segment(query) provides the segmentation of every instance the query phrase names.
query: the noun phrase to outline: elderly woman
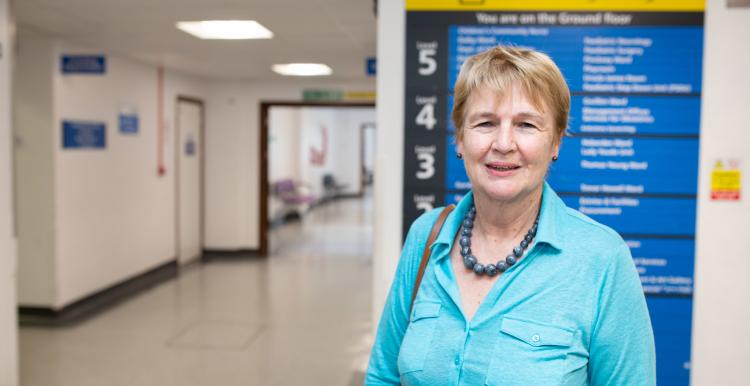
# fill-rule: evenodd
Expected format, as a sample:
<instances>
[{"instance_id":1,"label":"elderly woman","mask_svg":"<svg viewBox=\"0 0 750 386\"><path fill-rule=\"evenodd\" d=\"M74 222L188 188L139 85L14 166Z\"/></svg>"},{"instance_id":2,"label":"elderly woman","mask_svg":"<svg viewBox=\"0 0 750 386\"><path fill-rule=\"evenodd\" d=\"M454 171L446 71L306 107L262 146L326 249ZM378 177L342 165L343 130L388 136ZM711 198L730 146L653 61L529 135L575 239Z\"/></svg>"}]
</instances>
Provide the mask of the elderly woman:
<instances>
[{"instance_id":1,"label":"elderly woman","mask_svg":"<svg viewBox=\"0 0 750 386\"><path fill-rule=\"evenodd\" d=\"M433 244L426 246L428 236L441 210L437 209L424 214L413 223L406 240L392 287L379 326L366 377L366 385L651 385L655 384L655 360L653 335L643 292L629 249L619 235L611 229L566 206L544 179L551 163L556 160L568 119L570 93L559 69L547 55L532 50L512 47L496 47L468 59L462 67L455 86L454 119L457 149L473 188L448 216ZM430 248L429 261L412 305L415 282L424 248Z\"/></svg>"}]
</instances>

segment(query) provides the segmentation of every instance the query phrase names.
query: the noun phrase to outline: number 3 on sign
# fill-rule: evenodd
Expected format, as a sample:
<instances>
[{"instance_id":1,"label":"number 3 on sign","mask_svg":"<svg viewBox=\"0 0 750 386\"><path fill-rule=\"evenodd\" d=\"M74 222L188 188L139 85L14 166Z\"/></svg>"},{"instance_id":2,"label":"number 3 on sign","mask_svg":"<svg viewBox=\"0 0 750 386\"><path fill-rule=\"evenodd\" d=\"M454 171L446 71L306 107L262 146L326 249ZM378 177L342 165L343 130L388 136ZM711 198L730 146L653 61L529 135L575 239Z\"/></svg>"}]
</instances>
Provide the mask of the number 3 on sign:
<instances>
[{"instance_id":1,"label":"number 3 on sign","mask_svg":"<svg viewBox=\"0 0 750 386\"><path fill-rule=\"evenodd\" d=\"M417 115L415 120L416 124L420 125L425 126L427 130L432 130L436 124L436 121L434 113L434 104L428 103L423 105L422 109L420 111Z\"/></svg>"},{"instance_id":2,"label":"number 3 on sign","mask_svg":"<svg viewBox=\"0 0 750 386\"><path fill-rule=\"evenodd\" d=\"M428 76L434 74L437 68L437 63L434 57L436 54L436 48L420 48L419 51L419 60L420 66L418 69L418 73L423 76Z\"/></svg>"},{"instance_id":3,"label":"number 3 on sign","mask_svg":"<svg viewBox=\"0 0 750 386\"><path fill-rule=\"evenodd\" d=\"M435 173L435 158L434 154L428 153L418 153L416 158L420 161L419 165L419 169L416 173L416 177L421 180L430 179Z\"/></svg>"}]
</instances>

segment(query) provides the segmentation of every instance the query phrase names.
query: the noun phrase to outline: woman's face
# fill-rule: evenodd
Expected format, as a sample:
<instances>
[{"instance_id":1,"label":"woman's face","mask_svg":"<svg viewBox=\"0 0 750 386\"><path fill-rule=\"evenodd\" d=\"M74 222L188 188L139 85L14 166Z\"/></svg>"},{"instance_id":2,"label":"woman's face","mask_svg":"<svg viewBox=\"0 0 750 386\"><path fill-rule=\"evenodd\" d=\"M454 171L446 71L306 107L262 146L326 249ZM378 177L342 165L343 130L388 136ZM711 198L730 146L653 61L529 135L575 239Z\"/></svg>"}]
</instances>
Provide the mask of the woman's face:
<instances>
[{"instance_id":1,"label":"woman's face","mask_svg":"<svg viewBox=\"0 0 750 386\"><path fill-rule=\"evenodd\" d=\"M523 200L541 189L552 157L558 154L560 141L556 138L552 115L548 109L541 111L535 107L526 96L521 87L514 86L503 96L487 88L480 88L472 92L467 100L463 125L463 139L457 143L457 151L463 155L464 164L475 194L479 194L493 200L508 202Z\"/></svg>"}]
</instances>

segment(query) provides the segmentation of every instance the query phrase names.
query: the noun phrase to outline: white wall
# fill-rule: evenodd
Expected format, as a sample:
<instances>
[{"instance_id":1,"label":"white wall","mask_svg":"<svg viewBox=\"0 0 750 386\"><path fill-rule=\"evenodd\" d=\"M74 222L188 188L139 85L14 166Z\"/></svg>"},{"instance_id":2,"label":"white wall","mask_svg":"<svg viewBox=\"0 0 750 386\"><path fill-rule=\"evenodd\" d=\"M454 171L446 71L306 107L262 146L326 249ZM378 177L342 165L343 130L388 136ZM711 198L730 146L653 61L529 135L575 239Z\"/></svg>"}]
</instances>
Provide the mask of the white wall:
<instances>
[{"instance_id":1,"label":"white wall","mask_svg":"<svg viewBox=\"0 0 750 386\"><path fill-rule=\"evenodd\" d=\"M746 332L750 323L750 281L747 276L750 271L750 184L750 127L747 108L750 104L750 56L747 39L750 35L750 8L738 9L727 9L725 0L707 1L705 25L705 42L701 137L698 219L696 249L691 385L748 385L747 367L750 362L750 336ZM741 161L743 197L739 203L710 201L710 175L714 162L720 158L735 158Z\"/></svg>"},{"instance_id":2,"label":"white wall","mask_svg":"<svg viewBox=\"0 0 750 386\"><path fill-rule=\"evenodd\" d=\"M375 169L374 199L375 211L374 237L373 282L373 328L376 328L399 258L401 245L403 177L404 106L405 26L405 14L403 1L395 0L385 0L378 3L378 45L377 50L378 66L377 89L377 145Z\"/></svg>"},{"instance_id":3,"label":"white wall","mask_svg":"<svg viewBox=\"0 0 750 386\"><path fill-rule=\"evenodd\" d=\"M56 206L56 237L58 292L56 306L60 307L96 291L175 259L175 176L174 143L175 99L181 94L201 98L201 81L172 74L165 75L164 109L167 131L164 156L167 173L161 178L157 173L157 68L108 55L107 74L103 76L77 75L63 75L55 68L55 99L56 115L54 127ZM67 119L76 119L105 122L107 127L106 151L62 149L61 122ZM139 131L136 135L119 133L118 116L122 108L135 110L139 118ZM90 53L91 51L61 42L57 47L58 54Z\"/></svg>"},{"instance_id":4,"label":"white wall","mask_svg":"<svg viewBox=\"0 0 750 386\"><path fill-rule=\"evenodd\" d=\"M333 176L337 185L341 186L340 194L361 194L361 178L362 174L360 165L362 156L361 145L361 123L374 121L374 111L370 108L340 108L304 107L301 113L301 149L300 147L302 177L313 189L315 194L320 197L324 196L323 176L329 174ZM325 161L322 165L313 164L310 155L312 148L321 151L325 148L326 154ZM323 129L327 133L324 138Z\"/></svg>"},{"instance_id":5,"label":"white wall","mask_svg":"<svg viewBox=\"0 0 750 386\"><path fill-rule=\"evenodd\" d=\"M377 147L377 129L375 125L366 127L368 128L363 132L364 138L363 140L365 145L363 149L364 153L363 155L364 165L365 169L371 173L374 171L375 165L375 159Z\"/></svg>"},{"instance_id":6,"label":"white wall","mask_svg":"<svg viewBox=\"0 0 750 386\"><path fill-rule=\"evenodd\" d=\"M0 0L0 45L2 49L2 57L0 57L0 385L7 386L13 386L18 384L16 302L16 257L15 238L13 226L12 192L11 123L11 61L14 50L12 44L13 25L7 0Z\"/></svg>"},{"instance_id":7,"label":"white wall","mask_svg":"<svg viewBox=\"0 0 750 386\"><path fill-rule=\"evenodd\" d=\"M302 182L311 187L314 194L319 197L324 194L322 179L323 174L332 174L341 188L341 194L360 194L362 173L360 165L362 157L362 139L361 126L365 123L375 123L375 109L370 107L278 107L270 108L269 119L269 182L284 178L290 178ZM321 165L311 164L311 148L322 151L324 146L326 150L325 162ZM325 146L322 128L326 130Z\"/></svg>"},{"instance_id":8,"label":"white wall","mask_svg":"<svg viewBox=\"0 0 750 386\"><path fill-rule=\"evenodd\" d=\"M300 108L296 107L291 107L277 106L269 109L268 140L269 141L268 148L269 155L268 168L268 179L270 184L283 179L300 180L300 146L299 142L300 138L299 132L300 124Z\"/></svg>"},{"instance_id":9,"label":"white wall","mask_svg":"<svg viewBox=\"0 0 750 386\"><path fill-rule=\"evenodd\" d=\"M282 180L291 180L300 182L300 109L296 107L275 106L269 109L268 124L268 181L271 185ZM268 221L273 222L283 218L289 210L279 198L273 195L272 187L269 187L268 214ZM305 187L300 189L308 193Z\"/></svg>"},{"instance_id":10,"label":"white wall","mask_svg":"<svg viewBox=\"0 0 750 386\"><path fill-rule=\"evenodd\" d=\"M362 83L346 82L340 83L317 79L280 81L272 83L246 82L214 82L207 85L206 180L206 248L222 250L255 249L259 248L259 119L260 101L300 101L305 88L323 88L353 90L372 90L372 84L368 82Z\"/></svg>"},{"instance_id":11,"label":"white wall","mask_svg":"<svg viewBox=\"0 0 750 386\"><path fill-rule=\"evenodd\" d=\"M55 303L55 286L57 282L55 277L54 196L54 147L53 143L54 111L53 96L54 42L48 38L28 33L19 33L15 60L13 96L13 116L16 144L14 148L15 164L15 199L17 215L18 247L18 303L25 306L49 306Z\"/></svg>"},{"instance_id":12,"label":"white wall","mask_svg":"<svg viewBox=\"0 0 750 386\"><path fill-rule=\"evenodd\" d=\"M375 108L349 108L334 110L337 116L332 143L333 147L332 158L334 163L332 171L338 183L345 186L342 190L341 194L358 194L362 193L361 183L362 179L363 147L363 139L362 124L375 122Z\"/></svg>"},{"instance_id":13,"label":"white wall","mask_svg":"<svg viewBox=\"0 0 750 386\"><path fill-rule=\"evenodd\" d=\"M17 156L20 276L19 303L25 306L38 306L59 309L81 298L174 259L175 253L174 131L173 126L177 94L202 98L203 82L167 72L165 77L164 110L166 125L164 153L167 174L161 178L157 173L157 68L107 54L107 75L61 75L59 67L60 54L93 53L87 49L42 36L27 36L22 30L17 64L19 71L16 81L16 129L19 142ZM106 150L62 149L62 121L68 119L106 122ZM139 133L126 135L119 133L118 116L123 107L136 111L139 117Z\"/></svg>"},{"instance_id":14,"label":"white wall","mask_svg":"<svg viewBox=\"0 0 750 386\"><path fill-rule=\"evenodd\" d=\"M307 185L311 186L313 194L317 197L322 197L324 193L322 181L322 176L331 172L335 163L332 154L334 151L333 139L336 135L337 129L335 112L331 109L321 108L306 108L301 110L300 145L300 163L301 177ZM317 151L326 153L322 164L314 164L310 155L314 148Z\"/></svg>"}]
</instances>

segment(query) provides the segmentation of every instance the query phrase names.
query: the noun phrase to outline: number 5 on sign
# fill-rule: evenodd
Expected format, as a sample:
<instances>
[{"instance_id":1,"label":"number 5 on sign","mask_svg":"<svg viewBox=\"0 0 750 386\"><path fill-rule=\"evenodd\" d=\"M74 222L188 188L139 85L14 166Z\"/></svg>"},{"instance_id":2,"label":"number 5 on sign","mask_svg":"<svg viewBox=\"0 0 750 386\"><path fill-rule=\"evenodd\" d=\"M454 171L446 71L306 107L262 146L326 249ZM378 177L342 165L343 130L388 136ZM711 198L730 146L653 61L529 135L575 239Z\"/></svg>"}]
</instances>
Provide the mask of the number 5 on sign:
<instances>
[{"instance_id":1,"label":"number 5 on sign","mask_svg":"<svg viewBox=\"0 0 750 386\"><path fill-rule=\"evenodd\" d=\"M434 108L434 104L428 103L423 105L422 109L420 111L417 115L415 120L416 124L424 126L428 130L432 130L438 121L435 119Z\"/></svg>"},{"instance_id":2,"label":"number 5 on sign","mask_svg":"<svg viewBox=\"0 0 750 386\"><path fill-rule=\"evenodd\" d=\"M420 162L419 165L419 169L416 173L416 177L421 180L430 179L435 173L435 158L434 154L423 152L421 153L417 153L417 158Z\"/></svg>"},{"instance_id":3,"label":"number 5 on sign","mask_svg":"<svg viewBox=\"0 0 750 386\"><path fill-rule=\"evenodd\" d=\"M437 68L437 63L434 57L436 54L436 48L419 48L419 60L420 66L418 69L418 73L423 76L428 76L434 74Z\"/></svg>"}]
</instances>

